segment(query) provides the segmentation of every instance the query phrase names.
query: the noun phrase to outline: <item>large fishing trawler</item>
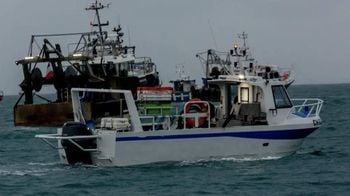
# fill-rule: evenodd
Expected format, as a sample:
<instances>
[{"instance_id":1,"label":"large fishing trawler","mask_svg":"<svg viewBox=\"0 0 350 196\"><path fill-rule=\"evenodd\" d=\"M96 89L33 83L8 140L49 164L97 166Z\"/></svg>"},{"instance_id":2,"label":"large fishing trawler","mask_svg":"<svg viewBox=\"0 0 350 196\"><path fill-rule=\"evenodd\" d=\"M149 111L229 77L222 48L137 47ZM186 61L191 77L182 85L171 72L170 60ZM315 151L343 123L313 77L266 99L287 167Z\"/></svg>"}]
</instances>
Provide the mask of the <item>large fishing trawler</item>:
<instances>
[{"instance_id":1,"label":"large fishing trawler","mask_svg":"<svg viewBox=\"0 0 350 196\"><path fill-rule=\"evenodd\" d=\"M110 5L103 5L96 1L85 10L95 12L94 22L91 23L92 28L92 32L39 35L32 35L29 48L28 55L22 59L16 61L16 65L21 65L23 70L24 79L20 86L23 92L14 107L14 119L15 125L28 126L61 126L65 121L74 119L72 111L70 89L76 87L118 89L129 89L136 97L136 90L138 86L155 86L159 85L159 78L156 66L149 57L135 57L135 46L127 46L123 45L123 34L120 24L110 32L102 30L109 25L109 21L102 23L100 17L100 11ZM43 86L50 86L54 88L56 92L55 98L46 97L39 93ZM67 47L62 47L59 42L63 42L64 40L68 40ZM46 74L42 73L46 68Z\"/></svg>"}]
</instances>

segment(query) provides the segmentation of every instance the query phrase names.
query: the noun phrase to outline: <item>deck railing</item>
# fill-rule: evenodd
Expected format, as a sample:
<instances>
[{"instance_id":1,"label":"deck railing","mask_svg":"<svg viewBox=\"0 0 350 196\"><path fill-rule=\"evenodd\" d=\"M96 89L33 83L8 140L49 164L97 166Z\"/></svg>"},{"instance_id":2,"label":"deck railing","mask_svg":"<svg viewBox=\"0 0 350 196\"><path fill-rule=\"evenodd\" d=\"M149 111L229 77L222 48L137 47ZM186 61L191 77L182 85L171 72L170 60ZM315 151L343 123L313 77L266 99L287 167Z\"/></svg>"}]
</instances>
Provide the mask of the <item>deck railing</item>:
<instances>
[{"instance_id":1,"label":"deck railing","mask_svg":"<svg viewBox=\"0 0 350 196\"><path fill-rule=\"evenodd\" d=\"M75 141L73 140L76 139L96 139L101 137L98 135L86 135L68 136L63 136L59 134L38 134L40 135L35 135L35 138L39 138L41 139L50 146L55 149L65 149L62 147L57 146L59 145L54 144L50 141L49 141L50 139L61 140L66 140L68 141L77 147L81 150L85 152L95 152L100 151L96 148L85 148L83 147Z\"/></svg>"},{"instance_id":2,"label":"deck railing","mask_svg":"<svg viewBox=\"0 0 350 196\"><path fill-rule=\"evenodd\" d=\"M306 118L315 117L319 116L319 114L322 108L323 104L323 100L319 99L291 99L292 103L293 101L293 106L290 111L288 117L289 118Z\"/></svg>"},{"instance_id":3,"label":"deck railing","mask_svg":"<svg viewBox=\"0 0 350 196\"><path fill-rule=\"evenodd\" d=\"M170 130L170 129L172 125L172 118L176 117L176 115L171 116L169 115L161 115L159 116L140 116L140 118L142 126L151 126L151 131L153 131L157 130L156 126L161 126L161 128L159 129L166 130Z\"/></svg>"},{"instance_id":4,"label":"deck railing","mask_svg":"<svg viewBox=\"0 0 350 196\"><path fill-rule=\"evenodd\" d=\"M192 128L197 128L201 127L210 128L210 107L208 101L191 101L184 104L183 114L178 114L177 109L176 110L176 114L164 115L161 111L160 115L153 115L147 114L140 116L142 126L146 126L151 127L151 131L160 130L171 130L175 126L183 127L181 129ZM191 111L191 104L199 105L197 106L200 107L195 109L199 111ZM182 121L182 125L179 126L177 123L179 123L179 120Z\"/></svg>"}]
</instances>

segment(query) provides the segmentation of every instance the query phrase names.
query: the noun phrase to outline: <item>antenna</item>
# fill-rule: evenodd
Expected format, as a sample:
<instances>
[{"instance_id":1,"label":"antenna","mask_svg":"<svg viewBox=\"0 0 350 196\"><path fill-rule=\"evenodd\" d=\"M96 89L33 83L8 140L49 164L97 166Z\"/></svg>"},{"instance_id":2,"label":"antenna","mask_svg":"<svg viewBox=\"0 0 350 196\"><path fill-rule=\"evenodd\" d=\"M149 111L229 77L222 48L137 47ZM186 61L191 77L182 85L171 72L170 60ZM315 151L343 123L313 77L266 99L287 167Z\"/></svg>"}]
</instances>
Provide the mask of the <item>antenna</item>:
<instances>
[{"instance_id":1,"label":"antenna","mask_svg":"<svg viewBox=\"0 0 350 196\"><path fill-rule=\"evenodd\" d=\"M189 78L190 77L185 75L184 65L183 64L179 64L177 65L176 66L176 72L178 76L179 79L184 80L188 80Z\"/></svg>"},{"instance_id":2,"label":"antenna","mask_svg":"<svg viewBox=\"0 0 350 196\"><path fill-rule=\"evenodd\" d=\"M243 41L243 46L240 52L241 52L243 57L245 57L246 60L248 60L250 55L252 54L248 53L249 51L249 47L247 45L247 41L246 41L248 37L248 34L247 33L243 31L241 34L238 34L238 38L242 39ZM255 59L251 59L249 60L253 60Z\"/></svg>"},{"instance_id":3,"label":"antenna","mask_svg":"<svg viewBox=\"0 0 350 196\"><path fill-rule=\"evenodd\" d=\"M129 25L127 25L128 35L128 43L129 41L128 45L131 46L131 37L130 32Z\"/></svg>"},{"instance_id":4,"label":"antenna","mask_svg":"<svg viewBox=\"0 0 350 196\"><path fill-rule=\"evenodd\" d=\"M238 36L240 39L243 39L243 47L246 48L247 48L246 43L246 39L248 38L248 34L247 33L243 31L240 35L239 33Z\"/></svg>"},{"instance_id":5,"label":"antenna","mask_svg":"<svg viewBox=\"0 0 350 196\"><path fill-rule=\"evenodd\" d=\"M208 19L208 23L210 30L212 38L214 42L215 48L213 49L217 49L218 47L217 48L217 43L215 39L214 32L212 26L210 22L210 19Z\"/></svg>"},{"instance_id":6,"label":"antenna","mask_svg":"<svg viewBox=\"0 0 350 196\"><path fill-rule=\"evenodd\" d=\"M117 28L115 26L114 29L112 31L116 32L117 36L117 45L118 47L122 47L123 40L122 37L124 36L124 32L123 34L122 29L120 23Z\"/></svg>"},{"instance_id":7,"label":"antenna","mask_svg":"<svg viewBox=\"0 0 350 196\"><path fill-rule=\"evenodd\" d=\"M119 12L117 15L118 20L118 24L121 24L121 20L120 17L121 19Z\"/></svg>"}]
</instances>

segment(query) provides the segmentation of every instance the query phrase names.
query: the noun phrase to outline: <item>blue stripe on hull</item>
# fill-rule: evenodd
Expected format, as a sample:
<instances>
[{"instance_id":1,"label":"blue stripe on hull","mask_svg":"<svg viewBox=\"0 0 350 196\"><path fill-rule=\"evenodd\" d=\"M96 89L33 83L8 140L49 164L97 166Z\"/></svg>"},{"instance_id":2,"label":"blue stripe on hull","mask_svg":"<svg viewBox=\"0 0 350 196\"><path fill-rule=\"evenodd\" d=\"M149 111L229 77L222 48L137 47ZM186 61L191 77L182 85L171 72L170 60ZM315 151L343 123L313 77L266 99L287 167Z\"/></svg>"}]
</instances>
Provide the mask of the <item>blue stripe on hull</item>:
<instances>
[{"instance_id":1,"label":"blue stripe on hull","mask_svg":"<svg viewBox=\"0 0 350 196\"><path fill-rule=\"evenodd\" d=\"M241 138L260 139L299 139L304 138L310 134L318 128L316 127L314 128L302 129L284 130L264 131L242 132L232 132L208 133L186 134L171 135L151 136L136 136L115 138L117 142L126 141L133 141L156 140L161 140L184 139L204 138L227 137L237 137Z\"/></svg>"}]
</instances>

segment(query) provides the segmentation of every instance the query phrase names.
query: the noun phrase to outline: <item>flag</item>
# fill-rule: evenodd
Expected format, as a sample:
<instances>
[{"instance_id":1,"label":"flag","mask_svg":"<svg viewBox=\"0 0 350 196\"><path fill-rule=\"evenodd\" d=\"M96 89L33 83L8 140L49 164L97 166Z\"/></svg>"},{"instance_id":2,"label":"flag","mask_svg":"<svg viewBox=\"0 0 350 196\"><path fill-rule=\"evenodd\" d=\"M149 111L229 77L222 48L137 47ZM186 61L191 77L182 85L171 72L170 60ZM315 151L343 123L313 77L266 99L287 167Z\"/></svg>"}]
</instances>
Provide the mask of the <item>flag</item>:
<instances>
[{"instance_id":1,"label":"flag","mask_svg":"<svg viewBox=\"0 0 350 196\"><path fill-rule=\"evenodd\" d=\"M49 63L47 67L46 76L45 75L44 80L48 80L47 81L52 79L54 76L54 72L52 67L50 63Z\"/></svg>"}]
</instances>

